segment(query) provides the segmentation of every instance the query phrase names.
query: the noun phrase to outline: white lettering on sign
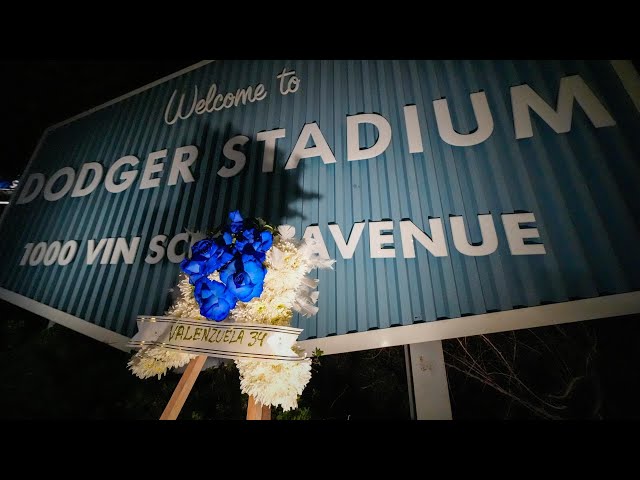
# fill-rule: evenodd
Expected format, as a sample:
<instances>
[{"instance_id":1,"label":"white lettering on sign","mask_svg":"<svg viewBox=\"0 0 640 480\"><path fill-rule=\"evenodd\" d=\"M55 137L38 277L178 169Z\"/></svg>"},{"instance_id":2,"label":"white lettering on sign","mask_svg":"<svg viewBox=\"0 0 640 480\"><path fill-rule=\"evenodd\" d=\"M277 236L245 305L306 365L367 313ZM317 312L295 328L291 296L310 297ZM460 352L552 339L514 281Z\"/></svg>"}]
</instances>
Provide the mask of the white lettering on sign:
<instances>
[{"instance_id":1,"label":"white lettering on sign","mask_svg":"<svg viewBox=\"0 0 640 480\"><path fill-rule=\"evenodd\" d=\"M394 239L392 231L393 227L393 221L381 221L379 222L370 222L369 226L370 254L371 258L393 258L396 256L394 247L393 246Z\"/></svg>"},{"instance_id":2,"label":"white lettering on sign","mask_svg":"<svg viewBox=\"0 0 640 480\"><path fill-rule=\"evenodd\" d=\"M347 117L347 159L350 161L368 159L373 158L383 153L387 148L391 141L391 127L388 121L383 116L375 114L360 114ZM360 148L359 127L362 123L367 123L375 126L378 132L378 139L371 147Z\"/></svg>"},{"instance_id":3,"label":"white lettering on sign","mask_svg":"<svg viewBox=\"0 0 640 480\"><path fill-rule=\"evenodd\" d=\"M329 164L336 163L335 156L316 122L304 125L293 150L290 155L285 165L285 170L293 169L297 168L298 164L301 159L310 158L320 156L324 164ZM306 147L310 139L315 146Z\"/></svg>"},{"instance_id":4,"label":"white lettering on sign","mask_svg":"<svg viewBox=\"0 0 640 480\"><path fill-rule=\"evenodd\" d=\"M536 239L540 236L537 228L531 226L527 228L522 228L519 224L526 223L535 223L535 218L533 213L523 213L519 214L502 215L502 218L509 246L512 255L539 255L547 253L542 243L532 243L526 244L523 240L530 239Z\"/></svg>"},{"instance_id":5,"label":"white lettering on sign","mask_svg":"<svg viewBox=\"0 0 640 480\"><path fill-rule=\"evenodd\" d=\"M412 222L408 220L401 221L400 226L403 254L405 258L416 258L414 240L415 239L432 254L437 257L447 256L447 248L442 220L438 218L429 219L429 228L431 232L431 238Z\"/></svg>"},{"instance_id":6,"label":"white lettering on sign","mask_svg":"<svg viewBox=\"0 0 640 480\"><path fill-rule=\"evenodd\" d=\"M312 252L323 258L338 257L348 260L363 249L371 259L413 258L426 254L438 257L453 255L484 256L495 254L498 250L513 255L545 255L546 251L533 213L507 213L500 215L503 228L496 228L494 215L485 213L466 217L455 214L428 219L425 225L417 225L411 220L392 221L388 219L362 221L342 226L332 223L322 227L316 224L307 227L303 236ZM303 159L319 159L325 165L362 161L404 162L408 159L389 157L390 144L404 144L402 150L409 155L422 154L426 163L436 137L426 137L428 114L424 105L403 105L400 126L405 132L392 132L391 112L347 114L342 125L329 125L326 136L317 121L307 120L296 137L290 126L287 142L287 130L270 125L254 134L236 134L221 142L223 164L206 171L224 178L236 177L252 162L258 162L262 173L270 173L278 169L293 170L305 165ZM196 145L184 145L174 149L162 148L149 152L137 152L101 162L94 159L79 166L66 166L52 172L34 172L20 182L16 205L25 205L35 201L55 202L64 198L81 199L103 188L113 195L136 187L140 190L171 187L196 181L195 170L200 151ZM66 265L78 259L88 265L112 265L142 261L152 266L165 260L175 264L183 260L199 234L179 233L173 235L138 232L141 236L114 238L88 239L82 255L76 255L85 245L75 240L34 241L26 244L19 265L24 267ZM573 111L578 104L594 128L612 127L617 124L596 94L579 75L560 78L556 103L546 101L528 84L510 87L514 137L517 141L534 137L533 113L553 131L560 135L571 131ZM442 98L427 101L428 108L432 108L440 141L455 147L472 147L487 141L495 130L490 104L495 101L482 90L456 100L453 119L450 109L454 104L452 99ZM269 95L262 82L228 92L220 91L216 83L212 83L202 99L197 85L182 92L174 91L165 109L164 120L169 126L191 117L261 101ZM304 84L295 70L284 68L275 77L274 91L285 99L293 98ZM473 114L468 126L459 114L460 103ZM346 141L331 145L336 136L342 128ZM287 144L289 151L276 156L277 147ZM206 151L207 159L218 158L214 152ZM368 131L368 144L363 144L363 131Z\"/></svg>"},{"instance_id":7,"label":"white lettering on sign","mask_svg":"<svg viewBox=\"0 0 640 480\"><path fill-rule=\"evenodd\" d=\"M264 149L262 165L262 172L274 172L274 165L276 146L277 140L286 136L286 129L274 129L276 130L258 132L256 139L258 141L264 141Z\"/></svg>"},{"instance_id":8,"label":"white lettering on sign","mask_svg":"<svg viewBox=\"0 0 640 480\"><path fill-rule=\"evenodd\" d=\"M105 168L100 163L94 162L90 162L82 165L76 181L75 185L71 194L72 197L82 197L87 195L94 191L99 184ZM85 182L90 173L91 172L92 177L88 184L84 185Z\"/></svg>"},{"instance_id":9,"label":"white lettering on sign","mask_svg":"<svg viewBox=\"0 0 640 480\"><path fill-rule=\"evenodd\" d=\"M246 105L247 102L252 103L263 100L267 97L267 93L262 83L238 89L234 92L224 93L219 92L217 84L213 83L210 87L205 98L199 98L199 94L197 85L193 87L193 94L190 101L185 102L185 93L181 93L177 105L174 104L178 90L174 91L165 109L164 120L168 125L172 125L180 119L184 120L189 118L193 114L200 115L239 106L239 104Z\"/></svg>"},{"instance_id":10,"label":"white lettering on sign","mask_svg":"<svg viewBox=\"0 0 640 480\"><path fill-rule=\"evenodd\" d=\"M458 133L453 127L448 105L447 100L443 99L435 100L433 104L439 133L442 139L447 143L451 145L465 147L476 145L482 143L490 137L494 128L493 120L486 96L484 92L479 92L470 95L476 122L478 126L474 133L462 134Z\"/></svg>"},{"instance_id":11,"label":"white lettering on sign","mask_svg":"<svg viewBox=\"0 0 640 480\"><path fill-rule=\"evenodd\" d=\"M418 252L423 251L435 257L447 257L452 249L448 247L445 228L449 228L454 247L453 251L466 256L486 256L498 251L499 242L493 214L481 214L471 218L471 222L477 221L480 228L480 238L470 238L467 232L467 220L460 216L449 216L448 223L442 218L429 218L427 232L410 220L404 219L398 222L390 220L361 222L352 223L351 228L342 229L337 223L326 224L327 234L323 235L323 229L318 225L310 225L304 230L303 238L307 243L311 252L321 258L334 258L340 256L346 260L352 259L357 249L368 248L368 256L372 259L398 258L415 259ZM155 235L149 241L146 254L140 251L141 236L131 237L92 239L87 240L85 265L115 265L119 263L133 264L137 261L143 261L151 266L157 264L166 258L169 262L176 264L182 261L193 244L202 239L204 234L182 232L170 237L164 234ZM537 227L533 225L536 221L533 213L501 214L508 251L513 255L542 255L546 253ZM31 243L25 245L19 266L54 265L67 265L74 259L80 245L74 239L66 242L62 241ZM330 255L325 239L332 239ZM368 241L361 241L364 234L368 234ZM402 250L395 249L398 242ZM342 232L350 232L347 238ZM395 234L399 230L399 241Z\"/></svg>"},{"instance_id":12,"label":"white lettering on sign","mask_svg":"<svg viewBox=\"0 0 640 480\"><path fill-rule=\"evenodd\" d=\"M429 235L410 220L392 221L369 221L369 258L396 258L394 230L399 227L402 258L409 259L416 258L416 242L420 244L426 252L436 257L445 257L449 255L445 230L446 222L441 218L429 218ZM484 256L496 253L499 243L493 215L489 214L481 214L476 216L480 229L480 238L475 241L466 234L464 216L449 216L449 225L455 249L458 253L468 256ZM540 255L546 253L538 229L532 225L526 226L519 225L524 223L533 224L536 220L533 213L501 214L509 251L514 255ZM343 259L351 259L360 244L360 239L365 229L365 222L355 222L352 227L348 242L344 238L340 226L334 223L327 225L337 250ZM311 242L313 252L322 258L336 258L336 254L330 255L319 225L313 225L306 228L303 237Z\"/></svg>"},{"instance_id":13,"label":"white lettering on sign","mask_svg":"<svg viewBox=\"0 0 640 480\"><path fill-rule=\"evenodd\" d=\"M364 222L354 223L348 241L345 241L339 226L336 224L330 224L328 227L343 258L347 259L352 258L365 226Z\"/></svg>"},{"instance_id":14,"label":"white lettering on sign","mask_svg":"<svg viewBox=\"0 0 640 480\"><path fill-rule=\"evenodd\" d=\"M24 181L15 205L29 204L42 194L45 201L53 202L62 199L71 192L70 197L83 197L95 191L102 181L107 192L119 193L129 189L138 180L138 189L158 188L164 183L170 186L176 185L181 178L184 183L194 182L193 168L198 156L198 149L194 144L175 148L167 174L169 149L162 149L148 153L139 176L140 159L133 155L125 155L107 166L97 162L89 162L82 165L77 173L73 167L63 167L48 177L39 172L30 174ZM535 113L558 134L571 131L574 102L580 106L595 128L616 126L616 122L595 94L579 75L560 78L557 108L553 108L527 84L510 88L516 140L533 137L531 110ZM361 113L346 116L346 142L338 157L350 161L373 160L385 154L392 141L392 128L387 116L377 113ZM485 142L493 134L494 126L489 97L483 91L470 94L470 102L474 113L476 128L464 134L457 130L452 122L449 101L445 98L432 101L438 132L443 142L456 147L471 147ZM250 135L239 134L227 140L223 147L224 164L216 172L222 178L234 177L243 170L248 162L261 161L263 174L275 171L277 141L287 137L285 128L276 128L268 131L258 131L253 140L263 143L264 149L260 158L249 158L247 145L252 140ZM196 86L190 108L184 105L184 93L174 110L172 106L176 93L172 97L166 111L167 123L172 124L179 118L186 119L194 112L198 114L262 100L268 95L262 84L238 90L234 93L218 94L215 82L209 90L206 99L198 99ZM317 122L309 122L303 126L284 165L285 170L298 169L301 160L317 157L326 165L337 163L336 155ZM412 104L403 106L405 134L397 137L399 141L405 141L410 154L424 152L421 120L418 105ZM284 69L278 77L281 93L284 96L297 92L301 82L294 72ZM361 145L361 126L373 128L378 135L372 145ZM404 161L400 157L387 160ZM391 252L377 252L385 256Z\"/></svg>"},{"instance_id":15,"label":"white lettering on sign","mask_svg":"<svg viewBox=\"0 0 640 480\"><path fill-rule=\"evenodd\" d=\"M240 135L230 139L225 145L223 149L223 155L234 163L232 167L228 167L224 166L218 171L218 175L225 178L231 177L237 175L244 167L246 163L246 155L242 152L234 148L236 145L241 147L249 141L249 137Z\"/></svg>"},{"instance_id":16,"label":"white lettering on sign","mask_svg":"<svg viewBox=\"0 0 640 480\"><path fill-rule=\"evenodd\" d=\"M579 75L561 78L558 96L557 110L551 107L527 84L511 87L511 95L515 134L516 139L531 138L533 134L529 109L535 112L557 133L568 133L571 129L574 100L578 103L592 123L597 128L607 127L617 125L606 109Z\"/></svg>"},{"instance_id":17,"label":"white lettering on sign","mask_svg":"<svg viewBox=\"0 0 640 480\"><path fill-rule=\"evenodd\" d=\"M63 244L59 241L54 241L49 245L45 242L41 242L36 245L33 243L29 243L24 246L25 251L19 265L24 267L28 262L31 267L39 264L43 261L45 266L50 266L57 262L59 265L64 266L70 263L75 257L78 247L78 242L74 240L70 240Z\"/></svg>"},{"instance_id":18,"label":"white lettering on sign","mask_svg":"<svg viewBox=\"0 0 640 480\"><path fill-rule=\"evenodd\" d=\"M44 199L51 202L59 200L67 195L71 191L71 197L82 197L94 192L102 180L106 190L111 193L120 193L130 188L137 178L140 160L131 154L118 159L110 165L103 180L104 165L96 162L89 162L82 165L76 178L75 170L71 167L65 167L53 173L48 180L43 173L30 173L15 204L27 204L36 199L42 191ZM166 183L170 186L176 185L180 177L184 183L195 182L191 169L198 156L197 146L189 145L176 148L171 162L170 171ZM168 156L168 150L164 149L149 153L145 162L138 189L157 188L161 184L165 167L164 159ZM87 184L87 179L91 171L91 179Z\"/></svg>"}]
</instances>

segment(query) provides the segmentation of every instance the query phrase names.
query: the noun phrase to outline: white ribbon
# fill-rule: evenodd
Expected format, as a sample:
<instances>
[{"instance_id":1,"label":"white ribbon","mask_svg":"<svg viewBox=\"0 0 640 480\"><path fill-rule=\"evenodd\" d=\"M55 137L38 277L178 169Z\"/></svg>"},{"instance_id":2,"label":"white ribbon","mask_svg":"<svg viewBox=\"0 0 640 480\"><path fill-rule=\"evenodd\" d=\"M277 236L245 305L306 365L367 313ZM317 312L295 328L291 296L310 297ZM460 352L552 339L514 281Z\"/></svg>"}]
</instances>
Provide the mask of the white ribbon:
<instances>
[{"instance_id":1,"label":"white ribbon","mask_svg":"<svg viewBox=\"0 0 640 480\"><path fill-rule=\"evenodd\" d=\"M161 316L137 316L138 332L127 345L136 348L154 345L193 354L233 359L250 358L264 360L281 360L299 361L305 359L294 352L292 348L302 330L297 328L253 323L216 322Z\"/></svg>"}]
</instances>

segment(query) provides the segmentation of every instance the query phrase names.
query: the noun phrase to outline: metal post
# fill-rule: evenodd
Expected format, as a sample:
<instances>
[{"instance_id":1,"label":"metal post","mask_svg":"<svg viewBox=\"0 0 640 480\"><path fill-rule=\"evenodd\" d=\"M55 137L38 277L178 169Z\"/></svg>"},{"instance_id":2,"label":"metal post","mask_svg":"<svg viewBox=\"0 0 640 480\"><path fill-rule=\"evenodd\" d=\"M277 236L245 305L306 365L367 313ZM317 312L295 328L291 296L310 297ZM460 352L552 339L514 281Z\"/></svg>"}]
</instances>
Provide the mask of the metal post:
<instances>
[{"instance_id":1,"label":"metal post","mask_svg":"<svg viewBox=\"0 0 640 480\"><path fill-rule=\"evenodd\" d=\"M451 420L452 416L447 380L441 341L432 341L430 342L418 343L405 346L405 356L409 391L411 418L421 420Z\"/></svg>"},{"instance_id":2,"label":"metal post","mask_svg":"<svg viewBox=\"0 0 640 480\"><path fill-rule=\"evenodd\" d=\"M405 364L406 370L408 389L410 416L410 420L416 420L416 414L414 392L413 378L411 364L411 357L410 352L409 345L404 345Z\"/></svg>"}]
</instances>

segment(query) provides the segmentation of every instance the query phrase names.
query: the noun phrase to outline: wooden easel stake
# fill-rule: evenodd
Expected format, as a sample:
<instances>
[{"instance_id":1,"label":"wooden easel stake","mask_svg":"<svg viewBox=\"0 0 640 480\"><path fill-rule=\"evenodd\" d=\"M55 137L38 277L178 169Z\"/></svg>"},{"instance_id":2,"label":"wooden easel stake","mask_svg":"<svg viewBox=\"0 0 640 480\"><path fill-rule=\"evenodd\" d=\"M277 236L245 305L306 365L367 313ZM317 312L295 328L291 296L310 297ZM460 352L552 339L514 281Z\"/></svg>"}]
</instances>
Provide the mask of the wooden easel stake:
<instances>
[{"instance_id":1,"label":"wooden easel stake","mask_svg":"<svg viewBox=\"0 0 640 480\"><path fill-rule=\"evenodd\" d=\"M159 420L175 420L178 416L196 380L206 361L207 356L201 355L190 361L188 365L161 416Z\"/></svg>"},{"instance_id":2,"label":"wooden easel stake","mask_svg":"<svg viewBox=\"0 0 640 480\"><path fill-rule=\"evenodd\" d=\"M261 404L257 402L253 396L249 396L249 399L247 411L247 420L271 420L271 410L270 406L266 406Z\"/></svg>"},{"instance_id":3,"label":"wooden easel stake","mask_svg":"<svg viewBox=\"0 0 640 480\"><path fill-rule=\"evenodd\" d=\"M201 355L190 361L161 416L159 420L176 420L194 384L206 361L207 356ZM265 406L257 402L253 396L249 396L247 412L247 420L271 420L271 410L270 406Z\"/></svg>"}]
</instances>

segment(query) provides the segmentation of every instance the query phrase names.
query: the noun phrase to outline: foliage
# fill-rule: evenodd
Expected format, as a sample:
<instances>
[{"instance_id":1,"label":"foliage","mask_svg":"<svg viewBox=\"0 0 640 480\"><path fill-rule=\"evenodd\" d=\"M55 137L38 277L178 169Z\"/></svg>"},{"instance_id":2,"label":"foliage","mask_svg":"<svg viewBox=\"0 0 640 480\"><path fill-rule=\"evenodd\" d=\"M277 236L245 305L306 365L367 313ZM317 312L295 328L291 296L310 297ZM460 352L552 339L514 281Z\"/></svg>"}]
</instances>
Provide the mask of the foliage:
<instances>
[{"instance_id":1,"label":"foliage","mask_svg":"<svg viewBox=\"0 0 640 480\"><path fill-rule=\"evenodd\" d=\"M3 334L0 355L0 408L6 418L154 419L159 418L179 380L180 374L171 372L159 380L155 378L140 380L121 367L130 355L58 325L46 329L47 322L16 308L6 318L4 333L10 329L14 332L11 336ZM408 418L408 407L402 348L394 348L322 357L322 366L313 362L313 377L301 396L299 409L284 413L274 408L272 418L278 420L378 418ZM240 392L239 375L234 362L224 362L221 367L205 370L200 374L178 418L182 420L240 420L246 417L248 397Z\"/></svg>"},{"instance_id":2,"label":"foliage","mask_svg":"<svg viewBox=\"0 0 640 480\"><path fill-rule=\"evenodd\" d=\"M277 407L277 412L275 416L275 420L311 420L312 418L310 409L307 407L303 407L293 410L283 412L281 407Z\"/></svg>"},{"instance_id":3,"label":"foliage","mask_svg":"<svg viewBox=\"0 0 640 480\"><path fill-rule=\"evenodd\" d=\"M639 418L633 403L637 397L631 393L639 390L640 378L635 374L637 361L635 353L640 349L640 326L633 316L607 319L447 340L443 345L454 418L461 419L469 418L568 419Z\"/></svg>"},{"instance_id":4,"label":"foliage","mask_svg":"<svg viewBox=\"0 0 640 480\"><path fill-rule=\"evenodd\" d=\"M159 418L180 378L180 374L170 373L160 381L152 379L142 381L130 375L122 366L128 357L127 353L120 351L61 326L55 325L32 335L20 345L0 352L0 408L5 418L88 418L153 419ZM203 371L179 418L190 418L194 415L209 419L242 419L246 414L246 402L243 403L239 389L238 373L234 365ZM9 319L6 323L22 323Z\"/></svg>"},{"instance_id":5,"label":"foliage","mask_svg":"<svg viewBox=\"0 0 640 480\"><path fill-rule=\"evenodd\" d=\"M637 363L640 349L640 315L610 319L443 341L453 413L455 419L550 418L638 418L637 405L640 382ZM138 380L122 368L127 354L58 325L46 329L48 321L0 301L3 312L0 328L0 409L2 418L158 419L179 380L180 374L170 373L161 379ZM409 419L409 410L403 351L401 346L346 354L322 356L322 365L314 361L312 378L299 400L299 408L285 414L274 408L273 418L279 420L310 419L318 420L377 419ZM238 372L233 362L225 362L221 367L202 371L179 417L194 420L245 419L248 396L240 393ZM524 406L523 401L547 413ZM566 408L545 407L544 402ZM507 390L509 394L499 392L494 385ZM488 344L487 340L494 344L499 353Z\"/></svg>"},{"instance_id":6,"label":"foliage","mask_svg":"<svg viewBox=\"0 0 640 480\"><path fill-rule=\"evenodd\" d=\"M403 347L392 347L379 349L326 356L322 356L322 365L314 362L312 379L299 400L299 409L308 408L312 419L337 420L370 419L409 419L409 407Z\"/></svg>"}]
</instances>

